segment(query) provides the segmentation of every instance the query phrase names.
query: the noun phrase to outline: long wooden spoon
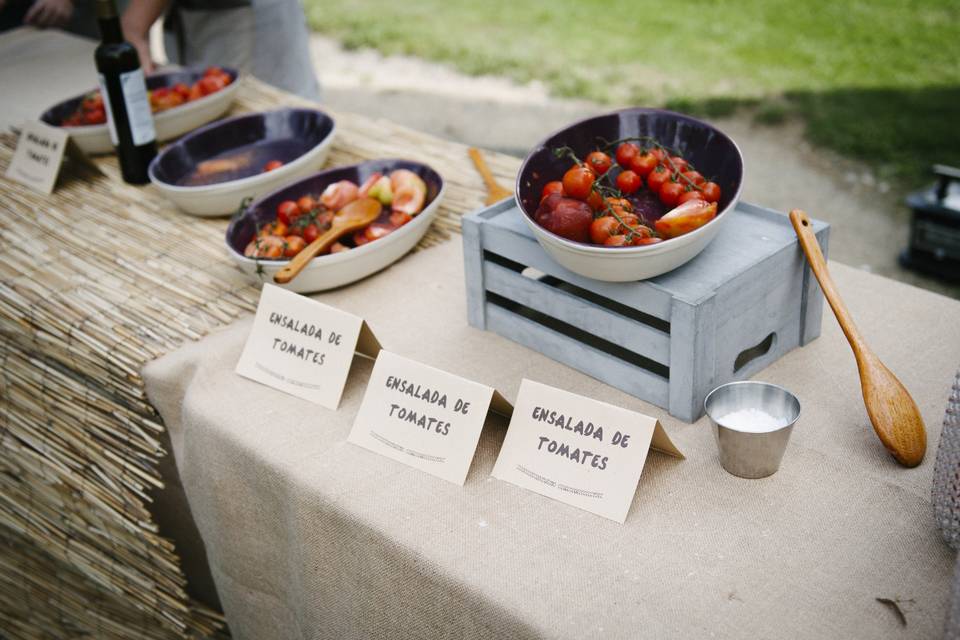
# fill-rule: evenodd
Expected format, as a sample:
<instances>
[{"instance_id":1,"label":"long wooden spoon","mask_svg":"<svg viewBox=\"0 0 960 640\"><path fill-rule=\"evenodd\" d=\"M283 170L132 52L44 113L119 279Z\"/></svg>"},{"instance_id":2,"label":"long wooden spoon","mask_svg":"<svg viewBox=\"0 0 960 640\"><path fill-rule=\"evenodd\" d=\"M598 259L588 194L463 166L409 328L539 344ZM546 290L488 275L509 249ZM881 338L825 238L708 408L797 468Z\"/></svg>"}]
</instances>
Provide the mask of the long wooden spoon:
<instances>
[{"instance_id":1,"label":"long wooden spoon","mask_svg":"<svg viewBox=\"0 0 960 640\"><path fill-rule=\"evenodd\" d=\"M348 204L335 214L329 230L318 237L293 257L288 264L274 275L274 281L279 284L285 284L293 280L308 263L318 254L323 251L345 234L361 229L375 221L380 214L382 208L380 202L371 198L361 198Z\"/></svg>"},{"instance_id":2,"label":"long wooden spoon","mask_svg":"<svg viewBox=\"0 0 960 640\"><path fill-rule=\"evenodd\" d=\"M792 210L789 215L802 247L814 273L856 357L866 409L875 431L885 447L900 464L909 467L917 466L923 460L926 449L925 426L916 404L904 386L870 349L854 323L828 271L826 263L812 228L809 217L802 210Z\"/></svg>"},{"instance_id":3,"label":"long wooden spoon","mask_svg":"<svg viewBox=\"0 0 960 640\"><path fill-rule=\"evenodd\" d=\"M500 201L512 195L512 192L498 184L481 153L478 149L471 147L468 152L482 178L486 184L488 191L488 195L484 204L490 205Z\"/></svg>"}]
</instances>

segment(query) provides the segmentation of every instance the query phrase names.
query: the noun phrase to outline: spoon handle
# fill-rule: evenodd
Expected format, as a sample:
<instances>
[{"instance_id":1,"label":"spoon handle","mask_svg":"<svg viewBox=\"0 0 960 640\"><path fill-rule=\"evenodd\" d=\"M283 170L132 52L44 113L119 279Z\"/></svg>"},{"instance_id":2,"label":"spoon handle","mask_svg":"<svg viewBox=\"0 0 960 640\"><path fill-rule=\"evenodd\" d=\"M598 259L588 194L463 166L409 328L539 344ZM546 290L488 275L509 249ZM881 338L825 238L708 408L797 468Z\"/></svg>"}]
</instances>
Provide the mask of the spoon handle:
<instances>
[{"instance_id":1,"label":"spoon handle","mask_svg":"<svg viewBox=\"0 0 960 640\"><path fill-rule=\"evenodd\" d=\"M288 264L274 275L274 281L279 284L285 284L293 280L312 259L328 247L343 234L342 224L338 224L336 219L330 229L319 236L291 259Z\"/></svg>"},{"instance_id":2,"label":"spoon handle","mask_svg":"<svg viewBox=\"0 0 960 640\"><path fill-rule=\"evenodd\" d=\"M873 354L862 337L842 299L839 292L828 270L826 262L812 228L812 224L805 211L795 209L790 212L789 217L798 237L801 246L826 298L836 317L841 328L858 360L863 357L869 358Z\"/></svg>"},{"instance_id":3,"label":"spoon handle","mask_svg":"<svg viewBox=\"0 0 960 640\"><path fill-rule=\"evenodd\" d=\"M470 147L468 153L473 161L477 169L484 181L487 187L489 192L499 198L503 194L509 192L497 182L478 148Z\"/></svg>"}]
</instances>

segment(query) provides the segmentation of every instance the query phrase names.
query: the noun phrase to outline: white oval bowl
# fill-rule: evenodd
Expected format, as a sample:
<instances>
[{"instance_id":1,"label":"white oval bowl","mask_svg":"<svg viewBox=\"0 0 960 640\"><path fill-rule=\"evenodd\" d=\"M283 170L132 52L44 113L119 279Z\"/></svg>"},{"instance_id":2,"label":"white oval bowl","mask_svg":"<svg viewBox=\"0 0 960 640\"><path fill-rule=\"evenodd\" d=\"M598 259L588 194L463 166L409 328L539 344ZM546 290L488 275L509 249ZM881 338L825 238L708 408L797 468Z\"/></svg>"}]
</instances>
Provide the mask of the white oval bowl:
<instances>
[{"instance_id":1,"label":"white oval bowl","mask_svg":"<svg viewBox=\"0 0 960 640\"><path fill-rule=\"evenodd\" d=\"M288 264L289 260L256 260L243 256L227 245L231 257L241 270L253 280L270 283L298 293L312 293L343 286L367 277L387 267L413 249L426 233L436 215L446 188L445 185L431 203L410 222L382 238L345 252L320 256L312 260L291 282L281 285L274 282L273 276ZM263 270L258 274L258 264Z\"/></svg>"},{"instance_id":2,"label":"white oval bowl","mask_svg":"<svg viewBox=\"0 0 960 640\"><path fill-rule=\"evenodd\" d=\"M331 130L321 141L304 154L274 170L235 180L200 186L183 186L167 183L156 178L153 163L149 172L150 181L165 197L187 213L201 217L218 217L235 213L244 200L261 196L299 179L317 172L324 165L335 137L337 126L334 120ZM215 123L210 127L229 126L233 119ZM159 154L154 163L161 159Z\"/></svg>"},{"instance_id":3,"label":"white oval bowl","mask_svg":"<svg viewBox=\"0 0 960 640\"><path fill-rule=\"evenodd\" d=\"M231 84L216 92L198 99L164 111L154 115L154 123L158 142L164 142L176 138L218 118L229 110L235 99L242 79L239 75ZM64 128L80 149L88 155L112 154L115 150L110 139L108 125L102 124Z\"/></svg>"},{"instance_id":4,"label":"white oval bowl","mask_svg":"<svg viewBox=\"0 0 960 640\"><path fill-rule=\"evenodd\" d=\"M719 232L723 223L730 217L727 213L735 208L737 200L735 198L723 213L709 223L691 232L664 242L651 245L632 247L610 247L594 246L565 239L546 230L521 211L521 216L532 231L541 245L554 260L567 269L580 275L598 280L612 282L623 282L649 279L670 271L688 262L701 252Z\"/></svg>"}]
</instances>

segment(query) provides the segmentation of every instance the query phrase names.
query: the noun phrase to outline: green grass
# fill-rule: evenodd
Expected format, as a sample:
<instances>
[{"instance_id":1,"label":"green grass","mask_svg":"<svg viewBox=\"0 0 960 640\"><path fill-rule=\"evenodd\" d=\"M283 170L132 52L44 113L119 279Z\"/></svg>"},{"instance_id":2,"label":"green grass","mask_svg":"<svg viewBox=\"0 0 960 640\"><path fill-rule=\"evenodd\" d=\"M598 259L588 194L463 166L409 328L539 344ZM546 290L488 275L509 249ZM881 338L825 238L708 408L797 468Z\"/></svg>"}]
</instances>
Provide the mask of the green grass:
<instances>
[{"instance_id":1,"label":"green grass","mask_svg":"<svg viewBox=\"0 0 960 640\"><path fill-rule=\"evenodd\" d=\"M614 104L668 105L714 116L729 114L745 104L754 109L757 122L775 124L790 116L807 120L810 139L875 165L886 176L915 180L935 161L960 164L960 4L955 0L774 0L650 2L646 0L554 0L542 3L507 0L472 2L449 0L357 0L348 3L325 0L305 0L311 27L338 37L348 47L374 47L386 53L401 53L451 63L466 73L506 75L520 81L542 79L557 95L583 97Z\"/></svg>"}]
</instances>

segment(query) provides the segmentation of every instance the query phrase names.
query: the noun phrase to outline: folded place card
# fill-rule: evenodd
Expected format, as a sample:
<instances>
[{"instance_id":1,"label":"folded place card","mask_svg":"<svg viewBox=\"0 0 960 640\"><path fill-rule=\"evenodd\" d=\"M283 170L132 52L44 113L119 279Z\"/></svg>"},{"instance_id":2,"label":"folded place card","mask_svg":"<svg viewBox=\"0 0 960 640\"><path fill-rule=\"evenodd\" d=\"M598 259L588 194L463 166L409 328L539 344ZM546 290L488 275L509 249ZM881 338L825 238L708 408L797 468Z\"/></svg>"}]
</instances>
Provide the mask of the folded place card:
<instances>
[{"instance_id":1,"label":"folded place card","mask_svg":"<svg viewBox=\"0 0 960 640\"><path fill-rule=\"evenodd\" d=\"M52 193L67 147L69 135L65 129L50 126L38 121L24 123L21 127L18 142L11 162L6 171L6 177L21 183L39 192L46 194Z\"/></svg>"},{"instance_id":2,"label":"folded place card","mask_svg":"<svg viewBox=\"0 0 960 640\"><path fill-rule=\"evenodd\" d=\"M512 407L495 389L381 349L373 369L365 395L348 440L357 445L459 485L464 484L489 409L508 416Z\"/></svg>"},{"instance_id":3,"label":"folded place card","mask_svg":"<svg viewBox=\"0 0 960 640\"><path fill-rule=\"evenodd\" d=\"M650 447L677 457L683 457L655 418L525 379L522 383L505 439L492 474L497 478L621 523L625 521Z\"/></svg>"},{"instance_id":4,"label":"folded place card","mask_svg":"<svg viewBox=\"0 0 960 640\"><path fill-rule=\"evenodd\" d=\"M375 358L381 347L373 333L361 318L273 285L264 284L252 329L236 368L237 374L335 410L338 406L355 352Z\"/></svg>"}]
</instances>

